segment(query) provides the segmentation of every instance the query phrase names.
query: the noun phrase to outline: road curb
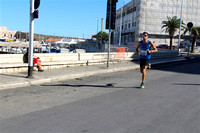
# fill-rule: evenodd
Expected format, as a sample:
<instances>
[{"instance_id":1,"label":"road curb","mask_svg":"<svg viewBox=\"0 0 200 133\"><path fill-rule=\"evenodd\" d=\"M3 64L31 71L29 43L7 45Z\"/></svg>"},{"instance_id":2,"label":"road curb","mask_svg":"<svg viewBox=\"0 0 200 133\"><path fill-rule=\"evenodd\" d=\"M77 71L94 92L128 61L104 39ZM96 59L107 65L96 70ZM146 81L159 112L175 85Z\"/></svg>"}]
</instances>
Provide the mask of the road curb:
<instances>
[{"instance_id":1,"label":"road curb","mask_svg":"<svg viewBox=\"0 0 200 133\"><path fill-rule=\"evenodd\" d=\"M29 81L26 81L26 82L12 83L0 85L0 90L11 89L15 88L20 87L30 86L31 85Z\"/></svg>"}]
</instances>

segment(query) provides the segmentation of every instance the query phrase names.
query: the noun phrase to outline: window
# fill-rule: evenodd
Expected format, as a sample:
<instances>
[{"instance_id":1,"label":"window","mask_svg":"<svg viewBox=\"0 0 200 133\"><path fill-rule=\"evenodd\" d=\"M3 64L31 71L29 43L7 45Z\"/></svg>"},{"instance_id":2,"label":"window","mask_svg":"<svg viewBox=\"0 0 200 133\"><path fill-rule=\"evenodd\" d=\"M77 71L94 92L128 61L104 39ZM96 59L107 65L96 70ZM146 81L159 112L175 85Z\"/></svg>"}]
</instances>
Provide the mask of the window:
<instances>
[{"instance_id":1,"label":"window","mask_svg":"<svg viewBox=\"0 0 200 133\"><path fill-rule=\"evenodd\" d=\"M121 14L118 14L116 18L117 19L121 18Z\"/></svg>"},{"instance_id":2,"label":"window","mask_svg":"<svg viewBox=\"0 0 200 133\"><path fill-rule=\"evenodd\" d=\"M136 22L132 22L132 27L135 27L136 26Z\"/></svg>"},{"instance_id":3,"label":"window","mask_svg":"<svg viewBox=\"0 0 200 133\"><path fill-rule=\"evenodd\" d=\"M133 9L134 8L131 8L127 10L127 14L128 14L132 13Z\"/></svg>"},{"instance_id":4,"label":"window","mask_svg":"<svg viewBox=\"0 0 200 133\"><path fill-rule=\"evenodd\" d=\"M127 24L125 24L125 30L127 30Z\"/></svg>"},{"instance_id":5,"label":"window","mask_svg":"<svg viewBox=\"0 0 200 133\"><path fill-rule=\"evenodd\" d=\"M136 7L133 7L133 12L136 11Z\"/></svg>"},{"instance_id":6,"label":"window","mask_svg":"<svg viewBox=\"0 0 200 133\"><path fill-rule=\"evenodd\" d=\"M124 11L122 16L124 17L126 14Z\"/></svg>"}]
</instances>

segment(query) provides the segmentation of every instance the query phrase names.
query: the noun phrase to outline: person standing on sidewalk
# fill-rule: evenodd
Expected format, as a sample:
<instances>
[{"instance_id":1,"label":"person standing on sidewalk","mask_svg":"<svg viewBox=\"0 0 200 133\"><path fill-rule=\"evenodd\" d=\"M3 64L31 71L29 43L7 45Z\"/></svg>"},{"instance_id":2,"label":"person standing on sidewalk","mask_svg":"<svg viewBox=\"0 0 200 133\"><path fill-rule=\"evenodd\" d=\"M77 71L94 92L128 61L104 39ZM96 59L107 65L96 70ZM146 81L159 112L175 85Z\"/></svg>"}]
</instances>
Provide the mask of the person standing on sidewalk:
<instances>
[{"instance_id":1,"label":"person standing on sidewalk","mask_svg":"<svg viewBox=\"0 0 200 133\"><path fill-rule=\"evenodd\" d=\"M139 42L136 48L136 51L137 53L140 57L140 71L142 74L142 82L140 86L140 88L144 88L144 83L146 76L146 70L148 65L150 61L151 55L151 53L156 52L158 51L154 44L149 40L148 39L148 34L147 32L143 32L142 36L143 40ZM151 50L151 46L153 49L155 50Z\"/></svg>"}]
</instances>

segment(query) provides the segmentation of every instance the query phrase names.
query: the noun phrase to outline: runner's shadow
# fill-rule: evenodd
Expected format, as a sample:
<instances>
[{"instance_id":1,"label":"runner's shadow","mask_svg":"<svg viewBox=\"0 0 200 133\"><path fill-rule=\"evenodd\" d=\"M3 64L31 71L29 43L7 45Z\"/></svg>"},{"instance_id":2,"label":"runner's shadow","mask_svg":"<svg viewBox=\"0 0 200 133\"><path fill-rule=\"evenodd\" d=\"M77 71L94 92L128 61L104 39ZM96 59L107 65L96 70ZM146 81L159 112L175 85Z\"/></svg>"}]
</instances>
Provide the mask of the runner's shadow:
<instances>
[{"instance_id":1,"label":"runner's shadow","mask_svg":"<svg viewBox=\"0 0 200 133\"><path fill-rule=\"evenodd\" d=\"M107 88L135 88L139 89L139 86L138 88L136 87L118 87L113 85L117 83L108 83L110 84L102 85L78 85L66 84L62 84L48 85L41 85L44 86L61 86L74 87L94 87Z\"/></svg>"},{"instance_id":2,"label":"runner's shadow","mask_svg":"<svg viewBox=\"0 0 200 133\"><path fill-rule=\"evenodd\" d=\"M63 86L76 87L114 87L114 84L116 83L110 83L112 84L102 85L75 85L67 84L63 84L49 85L41 85L44 86Z\"/></svg>"},{"instance_id":3,"label":"runner's shadow","mask_svg":"<svg viewBox=\"0 0 200 133\"><path fill-rule=\"evenodd\" d=\"M134 88L138 89L142 89L139 87L134 87Z\"/></svg>"}]
</instances>

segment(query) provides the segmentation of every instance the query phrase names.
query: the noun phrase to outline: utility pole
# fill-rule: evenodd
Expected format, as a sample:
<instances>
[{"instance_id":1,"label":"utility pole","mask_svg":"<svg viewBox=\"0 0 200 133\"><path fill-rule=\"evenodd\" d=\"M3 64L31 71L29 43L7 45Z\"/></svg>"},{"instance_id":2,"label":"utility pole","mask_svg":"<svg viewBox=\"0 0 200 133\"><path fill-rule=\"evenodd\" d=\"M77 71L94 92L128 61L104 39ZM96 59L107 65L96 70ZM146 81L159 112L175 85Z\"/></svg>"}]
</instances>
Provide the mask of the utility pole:
<instances>
[{"instance_id":1,"label":"utility pole","mask_svg":"<svg viewBox=\"0 0 200 133\"><path fill-rule=\"evenodd\" d=\"M28 60L29 58L28 64L29 62L28 67L28 77L26 78L33 78L32 74L33 72L33 45L34 31L34 19L33 15L34 11L34 0L30 0L30 22L29 37L29 56Z\"/></svg>"},{"instance_id":2,"label":"utility pole","mask_svg":"<svg viewBox=\"0 0 200 133\"><path fill-rule=\"evenodd\" d=\"M102 42L103 38L103 19L102 17L101 30L101 46L100 47L102 53L103 40Z\"/></svg>"}]
</instances>

